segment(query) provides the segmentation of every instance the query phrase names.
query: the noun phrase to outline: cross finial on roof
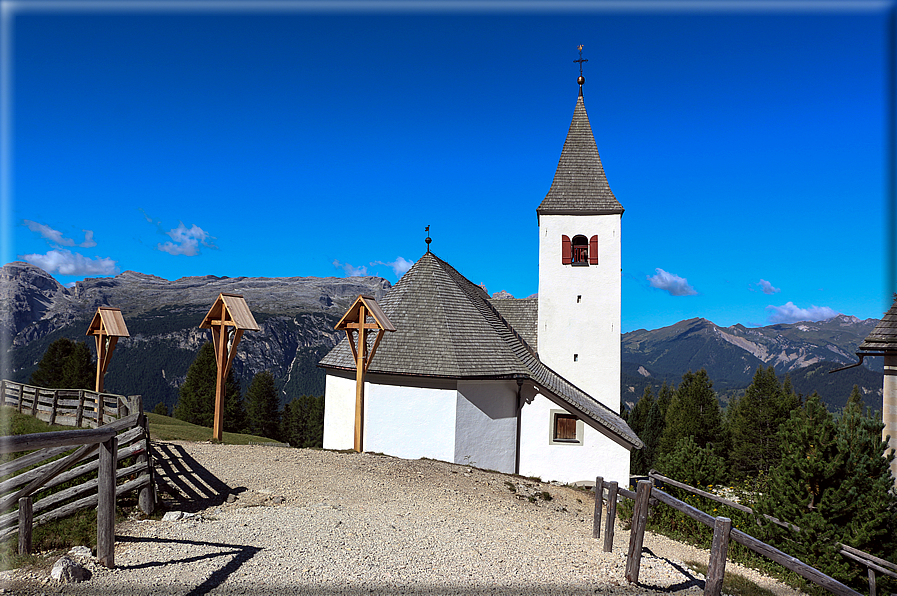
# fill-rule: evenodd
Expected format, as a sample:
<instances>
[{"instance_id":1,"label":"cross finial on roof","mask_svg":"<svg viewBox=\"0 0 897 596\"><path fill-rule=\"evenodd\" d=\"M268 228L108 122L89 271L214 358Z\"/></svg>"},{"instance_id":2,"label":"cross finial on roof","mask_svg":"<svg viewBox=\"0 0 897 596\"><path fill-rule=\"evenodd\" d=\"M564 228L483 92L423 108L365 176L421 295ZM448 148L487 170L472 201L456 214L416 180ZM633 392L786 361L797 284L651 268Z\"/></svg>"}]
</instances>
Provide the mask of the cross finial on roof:
<instances>
[{"instance_id":1,"label":"cross finial on roof","mask_svg":"<svg viewBox=\"0 0 897 596\"><path fill-rule=\"evenodd\" d=\"M575 63L579 63L580 71L580 75L577 80L577 81L580 86L580 90L579 95L582 96L582 86L585 81L585 79L582 73L582 63L589 61L582 58L582 52L583 46L581 43L578 47L579 52L579 56L580 56L578 60L574 60Z\"/></svg>"},{"instance_id":2,"label":"cross finial on roof","mask_svg":"<svg viewBox=\"0 0 897 596\"><path fill-rule=\"evenodd\" d=\"M432 240L431 239L429 234L430 226L428 226L430 225L426 226L425 230L427 233L427 237L425 241L427 245L427 253L431 252L430 251L430 244Z\"/></svg>"}]
</instances>

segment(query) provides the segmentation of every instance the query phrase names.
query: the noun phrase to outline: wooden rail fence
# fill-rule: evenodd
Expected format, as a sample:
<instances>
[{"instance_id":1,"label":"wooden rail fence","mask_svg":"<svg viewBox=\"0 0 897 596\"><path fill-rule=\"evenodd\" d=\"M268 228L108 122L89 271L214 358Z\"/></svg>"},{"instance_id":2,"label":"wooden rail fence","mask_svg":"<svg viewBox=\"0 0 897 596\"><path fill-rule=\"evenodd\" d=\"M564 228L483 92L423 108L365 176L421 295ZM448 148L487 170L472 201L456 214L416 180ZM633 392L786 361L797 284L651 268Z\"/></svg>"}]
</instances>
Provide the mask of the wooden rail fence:
<instances>
[{"instance_id":1,"label":"wooden rail fence","mask_svg":"<svg viewBox=\"0 0 897 596\"><path fill-rule=\"evenodd\" d=\"M634 505L625 572L627 581L637 584L638 580L643 538L648 514L649 500L665 504L714 529L713 537L704 592L705 596L720 596L729 541L733 540L792 571L837 596L861 596L859 593L831 577L793 557L731 526L731 519L723 517L714 517L675 498L654 486L651 481L639 481L635 492L618 488L616 482L605 483L601 476L596 481L593 535L596 539L600 537L604 493L607 489L608 511L605 520L604 550L609 553L612 549L614 528L615 504L617 495L634 500ZM879 571L891 563L861 553L877 562ZM871 596L875 596L874 583L870 583ZM859 559L858 551L851 549ZM714 500L723 499L714 495Z\"/></svg>"},{"instance_id":2,"label":"wooden rail fence","mask_svg":"<svg viewBox=\"0 0 897 596\"><path fill-rule=\"evenodd\" d=\"M897 565L850 546L838 543L839 553L849 559L866 567L870 590L870 596L876 596L876 572L897 579ZM674 480L651 470L648 475L652 482L656 480L662 483L671 485L727 506L749 514L755 513L752 508L743 505ZM801 531L799 527L793 524L781 521L769 515L762 515L769 521L797 533Z\"/></svg>"},{"instance_id":3,"label":"wooden rail fence","mask_svg":"<svg viewBox=\"0 0 897 596\"><path fill-rule=\"evenodd\" d=\"M97 507L97 559L109 567L114 566L114 527L116 498L131 491L138 491L138 504L146 514L154 512L156 502L155 483L147 420L141 409L139 397L130 401L138 410L93 429L61 431L0 437L0 455L37 450L0 464L0 540L5 540L18 533L19 553L30 553L33 526L65 517L79 510ZM118 462L135 457L135 463L120 467ZM120 401L116 414L125 412ZM36 387L38 397L44 391ZM73 484L64 488L59 487L64 483ZM112 407L105 413L112 416Z\"/></svg>"},{"instance_id":4,"label":"wooden rail fence","mask_svg":"<svg viewBox=\"0 0 897 596\"><path fill-rule=\"evenodd\" d=\"M0 383L0 406L14 407L21 413L29 414L48 423L67 426L96 428L112 420L125 417L136 412L142 412L141 396L125 396L96 392L84 389L48 389L2 379Z\"/></svg>"}]
</instances>

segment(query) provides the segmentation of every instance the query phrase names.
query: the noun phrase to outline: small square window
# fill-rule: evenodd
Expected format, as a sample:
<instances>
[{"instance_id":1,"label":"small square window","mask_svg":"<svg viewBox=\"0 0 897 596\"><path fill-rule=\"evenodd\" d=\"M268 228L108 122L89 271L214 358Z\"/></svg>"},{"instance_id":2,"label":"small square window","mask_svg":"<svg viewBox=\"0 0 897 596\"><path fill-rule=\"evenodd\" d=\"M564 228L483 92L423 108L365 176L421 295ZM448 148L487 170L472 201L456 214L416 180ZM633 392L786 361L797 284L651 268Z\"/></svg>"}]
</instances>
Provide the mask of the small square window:
<instances>
[{"instance_id":1,"label":"small square window","mask_svg":"<svg viewBox=\"0 0 897 596\"><path fill-rule=\"evenodd\" d=\"M582 297L581 295L577 295L577 299L576 301L577 303L581 303L581 299Z\"/></svg>"},{"instance_id":2,"label":"small square window","mask_svg":"<svg viewBox=\"0 0 897 596\"><path fill-rule=\"evenodd\" d=\"M573 357L573 361L576 362L578 361L578 354L574 354Z\"/></svg>"},{"instance_id":3,"label":"small square window","mask_svg":"<svg viewBox=\"0 0 897 596\"><path fill-rule=\"evenodd\" d=\"M575 416L563 410L550 410L550 419L551 425L550 429L549 444L583 445L583 423Z\"/></svg>"}]
</instances>

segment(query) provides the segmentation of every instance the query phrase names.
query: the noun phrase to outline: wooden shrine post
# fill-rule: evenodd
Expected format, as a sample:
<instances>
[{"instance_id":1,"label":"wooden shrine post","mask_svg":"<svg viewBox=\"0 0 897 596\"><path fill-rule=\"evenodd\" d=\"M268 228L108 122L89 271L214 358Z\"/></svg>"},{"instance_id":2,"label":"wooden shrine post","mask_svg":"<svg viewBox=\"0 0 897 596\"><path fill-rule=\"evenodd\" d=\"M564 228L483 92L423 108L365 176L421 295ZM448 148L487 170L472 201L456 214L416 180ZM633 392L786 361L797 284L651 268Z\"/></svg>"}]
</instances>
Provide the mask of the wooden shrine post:
<instances>
[{"instance_id":1,"label":"wooden shrine post","mask_svg":"<svg viewBox=\"0 0 897 596\"><path fill-rule=\"evenodd\" d=\"M356 373L356 397L354 439L354 449L360 453L363 449L362 439L363 435L364 389L364 376L386 330L395 332L395 328L374 298L369 296L360 295L335 327L336 330L345 330L355 361ZM368 353L366 330L379 330ZM356 333L357 345L352 336L353 329ZM374 322L367 322L369 316Z\"/></svg>"},{"instance_id":2,"label":"wooden shrine post","mask_svg":"<svg viewBox=\"0 0 897 596\"><path fill-rule=\"evenodd\" d=\"M97 362L95 385L96 394L101 394L104 387L104 377L119 337L129 337L129 333L122 315L120 309L102 306L97 309L85 335L91 335L95 337L96 344ZM98 426L103 425L103 411L102 398L98 395L96 409Z\"/></svg>"},{"instance_id":3,"label":"wooden shrine post","mask_svg":"<svg viewBox=\"0 0 897 596\"><path fill-rule=\"evenodd\" d=\"M237 346L245 330L259 331L259 327L243 297L235 294L221 293L202 322L199 327L211 329L217 365L215 408L213 423L213 438L221 442L223 435L224 393L224 384L231 367Z\"/></svg>"}]
</instances>

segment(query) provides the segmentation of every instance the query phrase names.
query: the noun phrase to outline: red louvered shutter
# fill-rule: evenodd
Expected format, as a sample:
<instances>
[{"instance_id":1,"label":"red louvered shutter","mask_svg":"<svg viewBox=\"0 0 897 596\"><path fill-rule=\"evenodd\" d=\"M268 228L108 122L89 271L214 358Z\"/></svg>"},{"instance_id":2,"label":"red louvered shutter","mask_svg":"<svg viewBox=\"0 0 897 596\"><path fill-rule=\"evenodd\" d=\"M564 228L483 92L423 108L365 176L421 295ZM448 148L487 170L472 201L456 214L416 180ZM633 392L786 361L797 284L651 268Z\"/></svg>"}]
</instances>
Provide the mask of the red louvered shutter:
<instances>
[{"instance_id":1,"label":"red louvered shutter","mask_svg":"<svg viewBox=\"0 0 897 596\"><path fill-rule=\"evenodd\" d=\"M565 235L562 235L562 264L568 265L572 263L572 250L571 241L569 237Z\"/></svg>"},{"instance_id":2,"label":"red louvered shutter","mask_svg":"<svg viewBox=\"0 0 897 596\"><path fill-rule=\"evenodd\" d=\"M589 265L598 265L598 239L597 235L593 235L590 239L589 244Z\"/></svg>"}]
</instances>

